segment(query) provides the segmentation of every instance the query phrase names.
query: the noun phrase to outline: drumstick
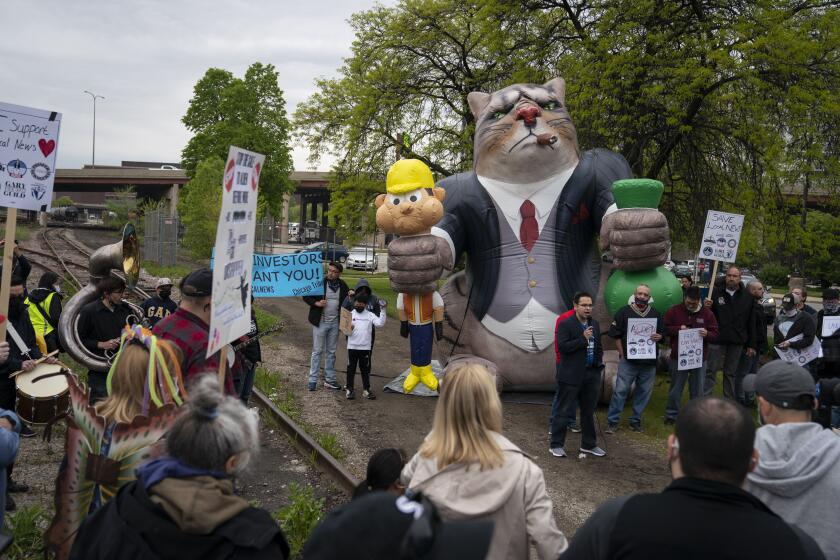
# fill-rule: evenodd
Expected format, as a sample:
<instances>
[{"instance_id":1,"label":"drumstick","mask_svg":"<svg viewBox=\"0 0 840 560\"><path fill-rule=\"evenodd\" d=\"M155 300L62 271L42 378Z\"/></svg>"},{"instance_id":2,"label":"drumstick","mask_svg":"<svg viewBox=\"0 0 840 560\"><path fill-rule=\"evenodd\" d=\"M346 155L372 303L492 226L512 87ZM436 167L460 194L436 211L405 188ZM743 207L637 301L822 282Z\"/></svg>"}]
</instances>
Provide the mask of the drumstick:
<instances>
[{"instance_id":1,"label":"drumstick","mask_svg":"<svg viewBox=\"0 0 840 560\"><path fill-rule=\"evenodd\" d=\"M53 357L59 353L59 349L52 352L35 361L36 365L37 365L45 361L49 358ZM9 375L10 380L15 377L19 374L24 372L23 370L19 370Z\"/></svg>"}]
</instances>

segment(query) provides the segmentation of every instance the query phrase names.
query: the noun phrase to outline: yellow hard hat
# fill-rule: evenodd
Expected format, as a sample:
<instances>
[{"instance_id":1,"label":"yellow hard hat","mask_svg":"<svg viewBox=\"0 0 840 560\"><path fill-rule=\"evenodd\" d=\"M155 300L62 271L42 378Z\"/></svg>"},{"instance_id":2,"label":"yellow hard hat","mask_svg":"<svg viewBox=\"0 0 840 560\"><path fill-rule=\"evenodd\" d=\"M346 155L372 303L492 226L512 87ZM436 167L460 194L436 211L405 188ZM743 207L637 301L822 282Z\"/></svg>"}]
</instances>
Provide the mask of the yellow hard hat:
<instances>
[{"instance_id":1,"label":"yellow hard hat","mask_svg":"<svg viewBox=\"0 0 840 560\"><path fill-rule=\"evenodd\" d=\"M416 159L401 159L391 166L387 174L386 183L386 189L389 194L403 194L419 188L434 188L434 181L432 173L429 167L421 161Z\"/></svg>"}]
</instances>

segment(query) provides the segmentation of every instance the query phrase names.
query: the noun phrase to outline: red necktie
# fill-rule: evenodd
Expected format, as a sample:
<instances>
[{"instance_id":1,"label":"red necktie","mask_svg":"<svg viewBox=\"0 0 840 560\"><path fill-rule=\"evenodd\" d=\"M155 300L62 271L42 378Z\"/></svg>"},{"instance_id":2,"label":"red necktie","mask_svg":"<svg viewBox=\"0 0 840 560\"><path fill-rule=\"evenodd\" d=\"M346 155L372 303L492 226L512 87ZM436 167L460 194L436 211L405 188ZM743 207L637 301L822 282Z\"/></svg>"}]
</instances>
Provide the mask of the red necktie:
<instances>
[{"instance_id":1,"label":"red necktie","mask_svg":"<svg viewBox=\"0 0 840 560\"><path fill-rule=\"evenodd\" d=\"M520 207L520 213L522 217L522 221L520 227L520 239L523 246L529 253L539 236L538 224L535 218L535 205L529 200L525 200Z\"/></svg>"}]
</instances>

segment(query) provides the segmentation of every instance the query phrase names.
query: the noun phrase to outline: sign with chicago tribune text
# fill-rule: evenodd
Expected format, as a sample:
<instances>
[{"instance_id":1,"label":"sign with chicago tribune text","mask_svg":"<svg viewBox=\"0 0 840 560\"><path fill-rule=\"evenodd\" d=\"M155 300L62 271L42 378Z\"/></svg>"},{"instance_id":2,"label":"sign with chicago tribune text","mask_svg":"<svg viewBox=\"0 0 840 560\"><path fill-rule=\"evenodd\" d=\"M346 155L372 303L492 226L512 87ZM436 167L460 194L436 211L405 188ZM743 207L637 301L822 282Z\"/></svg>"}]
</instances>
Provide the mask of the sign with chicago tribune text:
<instances>
[{"instance_id":1,"label":"sign with chicago tribune text","mask_svg":"<svg viewBox=\"0 0 840 560\"><path fill-rule=\"evenodd\" d=\"M250 306L255 229L259 178L265 159L264 155L231 146L223 174L221 211L218 222L213 267L213 284L208 348L205 356L209 357L231 342L248 333L251 327Z\"/></svg>"},{"instance_id":2,"label":"sign with chicago tribune text","mask_svg":"<svg viewBox=\"0 0 840 560\"><path fill-rule=\"evenodd\" d=\"M731 262L736 260L740 238L744 222L744 215L733 214L719 211L709 210L708 212L699 253L703 259Z\"/></svg>"},{"instance_id":3,"label":"sign with chicago tribune text","mask_svg":"<svg viewBox=\"0 0 840 560\"><path fill-rule=\"evenodd\" d=\"M0 206L25 210L46 211L51 207L57 149L61 118L59 113L0 102Z\"/></svg>"}]
</instances>

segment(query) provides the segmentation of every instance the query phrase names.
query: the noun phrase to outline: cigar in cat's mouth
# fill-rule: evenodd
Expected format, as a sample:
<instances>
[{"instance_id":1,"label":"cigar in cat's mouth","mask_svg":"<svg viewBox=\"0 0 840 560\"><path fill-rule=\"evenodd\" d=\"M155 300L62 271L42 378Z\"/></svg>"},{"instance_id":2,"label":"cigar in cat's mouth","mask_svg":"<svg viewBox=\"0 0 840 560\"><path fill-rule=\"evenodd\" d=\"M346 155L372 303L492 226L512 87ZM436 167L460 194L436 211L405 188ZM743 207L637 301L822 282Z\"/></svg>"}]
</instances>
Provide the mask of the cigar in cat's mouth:
<instances>
[{"instance_id":1,"label":"cigar in cat's mouth","mask_svg":"<svg viewBox=\"0 0 840 560\"><path fill-rule=\"evenodd\" d=\"M537 135L537 142L538 144L551 147L555 143L558 141L558 137L549 133L545 133Z\"/></svg>"}]
</instances>

